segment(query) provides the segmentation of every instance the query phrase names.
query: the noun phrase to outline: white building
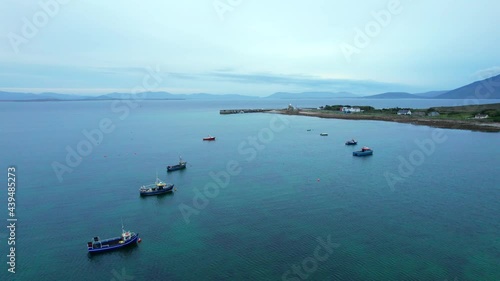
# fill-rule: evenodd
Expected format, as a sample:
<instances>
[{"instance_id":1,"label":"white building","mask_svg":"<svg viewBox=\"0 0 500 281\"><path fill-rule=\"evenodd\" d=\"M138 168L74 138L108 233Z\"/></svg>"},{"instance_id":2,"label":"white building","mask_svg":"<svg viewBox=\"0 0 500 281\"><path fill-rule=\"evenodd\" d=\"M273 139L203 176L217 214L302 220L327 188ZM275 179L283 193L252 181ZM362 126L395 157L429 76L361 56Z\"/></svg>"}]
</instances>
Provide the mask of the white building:
<instances>
[{"instance_id":1,"label":"white building","mask_svg":"<svg viewBox=\"0 0 500 281\"><path fill-rule=\"evenodd\" d=\"M399 110L397 113L397 115L410 115L412 114L411 111L412 110Z\"/></svg>"},{"instance_id":2,"label":"white building","mask_svg":"<svg viewBox=\"0 0 500 281\"><path fill-rule=\"evenodd\" d=\"M341 110L342 112L347 113L361 112L361 109L357 107L342 107Z\"/></svg>"}]
</instances>

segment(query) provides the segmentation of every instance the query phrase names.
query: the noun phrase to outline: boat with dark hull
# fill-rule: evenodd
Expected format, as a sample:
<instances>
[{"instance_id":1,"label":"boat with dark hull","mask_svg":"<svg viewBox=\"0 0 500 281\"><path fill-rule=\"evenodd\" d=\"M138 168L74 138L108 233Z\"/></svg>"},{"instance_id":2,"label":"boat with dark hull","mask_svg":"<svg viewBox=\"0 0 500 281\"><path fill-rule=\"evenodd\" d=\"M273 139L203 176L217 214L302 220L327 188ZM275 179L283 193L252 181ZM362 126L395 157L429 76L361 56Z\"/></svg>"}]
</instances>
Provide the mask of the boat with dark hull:
<instances>
[{"instance_id":1,"label":"boat with dark hull","mask_svg":"<svg viewBox=\"0 0 500 281\"><path fill-rule=\"evenodd\" d=\"M179 157L179 163L175 165L171 165L167 166L167 172L175 171L178 170L185 169L186 167L187 162L186 161L182 161L182 159L183 158Z\"/></svg>"},{"instance_id":2,"label":"boat with dark hull","mask_svg":"<svg viewBox=\"0 0 500 281\"><path fill-rule=\"evenodd\" d=\"M212 136L209 135L208 137L204 137L203 140L204 141L215 141L216 138Z\"/></svg>"},{"instance_id":3,"label":"boat with dark hull","mask_svg":"<svg viewBox=\"0 0 500 281\"><path fill-rule=\"evenodd\" d=\"M154 184L141 186L139 190L141 196L159 195L160 194L169 193L173 191L174 184L162 182L157 176L156 182Z\"/></svg>"},{"instance_id":4,"label":"boat with dark hull","mask_svg":"<svg viewBox=\"0 0 500 281\"><path fill-rule=\"evenodd\" d=\"M373 150L368 147L364 146L366 147L364 147L359 151L355 151L353 152L353 156L366 156L373 155Z\"/></svg>"},{"instance_id":5,"label":"boat with dark hull","mask_svg":"<svg viewBox=\"0 0 500 281\"><path fill-rule=\"evenodd\" d=\"M349 140L345 142L345 145L357 145L357 141L353 139L351 140Z\"/></svg>"},{"instance_id":6,"label":"boat with dark hull","mask_svg":"<svg viewBox=\"0 0 500 281\"><path fill-rule=\"evenodd\" d=\"M114 250L136 244L138 242L140 242L139 233L135 233L130 231L125 231L122 225L122 233L120 237L116 237L108 239L102 240L97 236L93 238L93 241L87 243L88 252L92 254L93 253L97 253Z\"/></svg>"}]
</instances>

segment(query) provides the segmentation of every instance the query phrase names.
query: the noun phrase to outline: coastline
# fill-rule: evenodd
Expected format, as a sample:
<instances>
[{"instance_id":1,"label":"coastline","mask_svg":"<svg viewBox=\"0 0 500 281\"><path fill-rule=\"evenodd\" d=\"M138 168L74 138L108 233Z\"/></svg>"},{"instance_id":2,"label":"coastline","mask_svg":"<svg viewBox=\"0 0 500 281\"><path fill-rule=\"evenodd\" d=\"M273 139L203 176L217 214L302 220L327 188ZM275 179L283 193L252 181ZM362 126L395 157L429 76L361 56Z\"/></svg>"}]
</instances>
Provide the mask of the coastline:
<instances>
[{"instance_id":1,"label":"coastline","mask_svg":"<svg viewBox=\"0 0 500 281\"><path fill-rule=\"evenodd\" d=\"M475 131L484 132L500 132L500 123L492 122L480 122L472 120L456 120L432 118L425 118L412 116L396 115L391 116L383 115L372 115L359 113L343 114L301 110L292 113L286 110L275 110L274 113L289 115L297 115L322 118L342 119L349 120L364 120L381 121L403 123L449 129L454 129Z\"/></svg>"}]
</instances>

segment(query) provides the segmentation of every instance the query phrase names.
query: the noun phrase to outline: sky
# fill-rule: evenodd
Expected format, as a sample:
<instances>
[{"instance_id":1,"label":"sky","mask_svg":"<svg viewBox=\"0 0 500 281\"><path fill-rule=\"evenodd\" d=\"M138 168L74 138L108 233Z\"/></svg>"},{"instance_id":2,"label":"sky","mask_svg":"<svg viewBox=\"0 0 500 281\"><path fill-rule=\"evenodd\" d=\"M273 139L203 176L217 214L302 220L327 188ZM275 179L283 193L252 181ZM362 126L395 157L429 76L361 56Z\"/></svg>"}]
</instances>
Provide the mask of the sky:
<instances>
[{"instance_id":1,"label":"sky","mask_svg":"<svg viewBox=\"0 0 500 281\"><path fill-rule=\"evenodd\" d=\"M276 92L300 92L311 91L350 92L361 96L391 91L416 93L437 90L450 90L500 73L499 0L444 0L440 1L384 0L351 1L343 0L281 0L141 0L85 0L1 0L0 5L0 91L29 92L33 93L50 92L93 95L115 92L131 92L143 89L149 91L165 91L178 94L187 93L236 94L266 96Z\"/></svg>"}]
</instances>

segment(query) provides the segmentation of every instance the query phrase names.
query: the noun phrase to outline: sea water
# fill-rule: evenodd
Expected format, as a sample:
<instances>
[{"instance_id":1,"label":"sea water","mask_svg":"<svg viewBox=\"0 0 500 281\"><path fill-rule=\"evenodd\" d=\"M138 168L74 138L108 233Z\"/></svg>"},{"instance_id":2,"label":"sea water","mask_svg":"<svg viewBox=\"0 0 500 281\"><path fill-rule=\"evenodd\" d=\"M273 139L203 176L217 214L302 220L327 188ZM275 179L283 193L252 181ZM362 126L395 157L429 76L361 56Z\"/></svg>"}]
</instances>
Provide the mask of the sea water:
<instances>
[{"instance_id":1,"label":"sea water","mask_svg":"<svg viewBox=\"0 0 500 281\"><path fill-rule=\"evenodd\" d=\"M290 103L304 108L330 104L373 105L377 107L426 107L442 105L455 105L456 101L368 101L364 104L346 101L260 101L136 101L132 104L116 101L58 102L0 102L0 153L2 190L0 200L4 206L4 226L0 233L3 267L0 280L461 280L500 280L500 178L498 174L500 134L435 128L388 122L325 119L263 113L220 115L218 109L286 107ZM16 274L8 273L7 184L7 167L16 167ZM86 243L96 236L107 239L121 234L122 221L126 229L138 232L143 241L136 246L92 257L87 254ZM155 182L156 174L163 180L175 184L177 190L169 195L140 198L138 187ZM166 166L178 163L179 156L189 163L185 170L166 174ZM374 156L353 158L352 152L365 145L374 149ZM352 138L358 140L358 146L346 146L344 142ZM201 141L209 134L217 138L214 142Z\"/></svg>"}]
</instances>

